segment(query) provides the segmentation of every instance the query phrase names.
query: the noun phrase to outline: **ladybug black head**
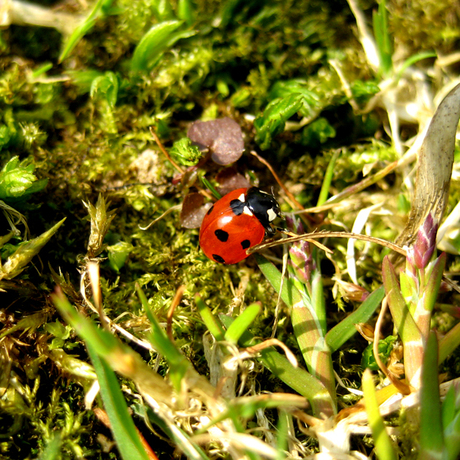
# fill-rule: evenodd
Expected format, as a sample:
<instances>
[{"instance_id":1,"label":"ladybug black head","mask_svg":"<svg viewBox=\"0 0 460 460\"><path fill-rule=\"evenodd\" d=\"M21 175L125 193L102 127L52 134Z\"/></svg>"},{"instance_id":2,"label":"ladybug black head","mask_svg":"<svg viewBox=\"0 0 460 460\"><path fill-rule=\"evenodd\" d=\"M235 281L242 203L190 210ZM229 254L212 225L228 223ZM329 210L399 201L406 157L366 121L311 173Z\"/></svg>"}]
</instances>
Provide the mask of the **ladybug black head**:
<instances>
[{"instance_id":1,"label":"ladybug black head","mask_svg":"<svg viewBox=\"0 0 460 460\"><path fill-rule=\"evenodd\" d=\"M279 205L274 196L255 187L252 187L247 190L246 201L248 207L253 213L264 227L268 233L273 233L273 230L270 224L278 217L279 217L281 213Z\"/></svg>"}]
</instances>

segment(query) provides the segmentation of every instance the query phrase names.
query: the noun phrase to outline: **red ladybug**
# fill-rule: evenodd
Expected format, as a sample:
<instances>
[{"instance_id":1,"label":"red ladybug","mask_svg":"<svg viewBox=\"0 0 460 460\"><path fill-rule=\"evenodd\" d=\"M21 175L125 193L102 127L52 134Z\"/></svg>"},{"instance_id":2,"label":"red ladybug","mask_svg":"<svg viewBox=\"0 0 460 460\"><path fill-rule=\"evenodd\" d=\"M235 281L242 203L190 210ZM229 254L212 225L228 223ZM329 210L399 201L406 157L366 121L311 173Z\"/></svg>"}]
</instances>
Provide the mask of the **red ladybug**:
<instances>
[{"instance_id":1,"label":"red ladybug","mask_svg":"<svg viewBox=\"0 0 460 460\"><path fill-rule=\"evenodd\" d=\"M280 206L273 196L255 187L250 188L240 188L229 193L216 202L209 210L203 220L200 231L200 246L207 257L219 263L228 264L234 264L248 257L245 250L260 243L264 238L265 234L273 235L275 231L271 225L275 218L280 216Z\"/></svg>"}]
</instances>

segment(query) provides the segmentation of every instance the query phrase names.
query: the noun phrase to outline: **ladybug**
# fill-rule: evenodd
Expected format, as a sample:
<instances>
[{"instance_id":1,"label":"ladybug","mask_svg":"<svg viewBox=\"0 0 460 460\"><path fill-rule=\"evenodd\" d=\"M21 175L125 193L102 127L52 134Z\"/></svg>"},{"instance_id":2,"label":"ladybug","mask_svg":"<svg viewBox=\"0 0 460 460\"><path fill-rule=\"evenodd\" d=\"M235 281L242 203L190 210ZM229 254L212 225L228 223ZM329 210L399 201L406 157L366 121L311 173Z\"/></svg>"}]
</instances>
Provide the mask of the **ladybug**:
<instances>
[{"instance_id":1,"label":"ladybug","mask_svg":"<svg viewBox=\"0 0 460 460\"><path fill-rule=\"evenodd\" d=\"M224 264L234 264L248 257L246 250L262 242L266 233L271 236L276 232L271 225L274 219L280 216L280 206L273 196L255 187L237 189L229 193L216 202L209 210L205 216L202 223L199 236L201 248L207 257L216 262Z\"/></svg>"}]
</instances>

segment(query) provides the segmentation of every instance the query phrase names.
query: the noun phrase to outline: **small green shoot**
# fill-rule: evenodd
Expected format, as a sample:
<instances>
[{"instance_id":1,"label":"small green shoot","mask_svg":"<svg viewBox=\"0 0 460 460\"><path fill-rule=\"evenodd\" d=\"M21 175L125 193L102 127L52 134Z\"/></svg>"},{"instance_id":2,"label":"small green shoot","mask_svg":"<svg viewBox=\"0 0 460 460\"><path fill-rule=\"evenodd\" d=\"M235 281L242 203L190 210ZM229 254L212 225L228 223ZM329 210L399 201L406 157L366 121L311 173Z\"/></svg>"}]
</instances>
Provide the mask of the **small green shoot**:
<instances>
[{"instance_id":1,"label":"small green shoot","mask_svg":"<svg viewBox=\"0 0 460 460\"><path fill-rule=\"evenodd\" d=\"M107 247L108 257L109 264L112 269L118 273L124 265L130 254L133 250L133 246L129 243L122 241L120 241L115 244Z\"/></svg>"},{"instance_id":2,"label":"small green shoot","mask_svg":"<svg viewBox=\"0 0 460 460\"><path fill-rule=\"evenodd\" d=\"M158 64L164 52L180 39L187 38L195 34L193 31L180 29L183 23L182 21L174 20L162 22L153 26L142 38L135 49L131 62L131 70L134 72L148 72Z\"/></svg>"},{"instance_id":3,"label":"small green shoot","mask_svg":"<svg viewBox=\"0 0 460 460\"><path fill-rule=\"evenodd\" d=\"M297 93L293 93L288 96L281 98L277 98L271 101L264 110L263 114L255 119L254 124L256 131L256 135L255 140L263 151L270 147L273 138L284 130L287 120L298 112L305 116L309 116L318 105L318 97L313 93L309 93L308 98L305 94Z\"/></svg>"},{"instance_id":4,"label":"small green shoot","mask_svg":"<svg viewBox=\"0 0 460 460\"><path fill-rule=\"evenodd\" d=\"M80 41L94 26L97 20L104 16L105 12L110 8L113 0L98 0L89 14L82 22L80 25L76 27L72 34L67 38L63 46L63 49L59 58L59 62L61 62L67 58Z\"/></svg>"},{"instance_id":5,"label":"small green shoot","mask_svg":"<svg viewBox=\"0 0 460 460\"><path fill-rule=\"evenodd\" d=\"M0 199L10 204L26 200L32 194L40 191L44 189L48 183L48 179L38 179L34 173L35 167L31 162L26 160L20 161L18 156L14 156L5 164L0 172Z\"/></svg>"},{"instance_id":6,"label":"small green shoot","mask_svg":"<svg viewBox=\"0 0 460 460\"><path fill-rule=\"evenodd\" d=\"M94 100L98 97L102 97L107 103L112 110L115 106L117 101L119 83L117 76L112 72L108 71L103 75L98 76L92 81L90 91L90 95Z\"/></svg>"},{"instance_id":7,"label":"small green shoot","mask_svg":"<svg viewBox=\"0 0 460 460\"><path fill-rule=\"evenodd\" d=\"M47 445L37 460L59 460L61 457L62 439L59 432L54 434L53 438L51 440Z\"/></svg>"},{"instance_id":8,"label":"small green shoot","mask_svg":"<svg viewBox=\"0 0 460 460\"><path fill-rule=\"evenodd\" d=\"M175 142L169 152L171 156L178 164L186 166L194 166L199 162L203 155L198 146L194 145L189 138L185 137Z\"/></svg>"}]
</instances>

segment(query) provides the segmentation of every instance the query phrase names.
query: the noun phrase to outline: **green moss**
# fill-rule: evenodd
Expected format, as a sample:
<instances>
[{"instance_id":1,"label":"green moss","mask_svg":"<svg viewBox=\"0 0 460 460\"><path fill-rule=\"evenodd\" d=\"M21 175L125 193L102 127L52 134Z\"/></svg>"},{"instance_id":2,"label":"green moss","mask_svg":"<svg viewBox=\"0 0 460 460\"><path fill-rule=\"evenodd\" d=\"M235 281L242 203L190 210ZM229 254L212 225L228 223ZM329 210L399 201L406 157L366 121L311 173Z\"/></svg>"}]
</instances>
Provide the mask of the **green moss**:
<instances>
[{"instance_id":1,"label":"green moss","mask_svg":"<svg viewBox=\"0 0 460 460\"><path fill-rule=\"evenodd\" d=\"M248 153L251 149L260 150L299 202L306 207L315 206L327 166L335 152L340 151L331 182L330 196L362 180L366 167L376 172L397 158L387 130L388 115L374 99L380 84L357 39L355 20L347 4L334 1L194 1L120 0L103 4L95 22L63 62L57 62L66 38L54 29L14 25L0 32L0 168L14 157L25 169L13 188L28 195L24 206L1 197L15 211L2 215L2 262L25 242L40 235L65 217L66 222L23 271L5 284L0 311L1 332L12 331L2 339L2 387L9 389L2 398L2 428L11 436L0 443L0 455L12 458L37 458L59 431L62 457L115 458L116 453L104 454L97 435L111 436L84 406L84 396L91 382L65 371L51 351L59 347L83 361L89 360L82 342L74 333L64 333L65 324L48 300L57 283L79 311L100 322L81 295L93 300L87 279L80 279L88 258L98 258L104 312L117 324L145 341L151 329L134 290L140 284L156 317L164 327L176 290L184 284L186 292L175 311L171 329L177 346L202 376L210 373L201 342L207 331L193 299L198 292L214 314L237 314L249 304L260 301L263 310L250 327L252 335L265 339L271 337L278 298L251 258L236 266L220 266L207 259L199 248L198 229L181 228L178 208L187 193L202 187L190 170L184 182L173 180L177 172L153 142L149 129L152 125L167 149L184 137L192 120L231 116L243 127L247 152L234 168L266 191L276 184L268 170ZM437 49L442 56L458 48L458 20L447 2L387 2L396 62L422 51ZM382 202L382 215L372 214L367 223L373 235L393 241L403 226L409 207L397 197L411 198L411 191L403 186L410 170L398 170L341 205L311 218L311 229L351 229L359 210ZM334 251L333 262L322 260L329 327L334 325L345 315L336 305L350 312L360 303L342 299L334 288L336 270L346 280L347 243L341 238L324 242ZM370 290L381 282L382 248L357 242L359 283ZM165 41L154 42L158 55L145 54L147 64L133 72L132 58L137 45L154 24L185 19ZM101 239L98 251L87 251L92 228L84 201L95 205L101 194L115 215L105 231L95 229ZM354 388L360 388L359 353L368 343L360 337L347 347L335 370ZM256 363L248 372L244 392L293 391ZM286 306L281 303L277 335L301 359ZM167 360L134 344L147 363L167 378L170 371ZM452 65L439 80L433 66L427 73L434 92L458 72ZM214 183L218 166L208 163L198 171ZM452 181L448 209L458 204L459 181ZM404 122L401 135L407 142L420 126ZM293 209L279 188L274 189L285 213ZM33 329L20 320L44 311ZM435 323L445 331L453 324L442 313ZM344 391L339 396L342 407L357 402ZM278 267L283 254L281 246L270 251ZM306 435L296 431L299 443L309 445L316 442ZM123 380L133 399L138 391L131 381ZM458 257L451 255L449 270L458 271ZM66 13L88 15L77 7L66 6ZM403 439L404 451L409 459L411 439ZM368 20L376 5L368 2L365 13ZM165 212L164 216L147 230L142 229ZM454 303L452 294L446 294L443 303ZM152 444L166 434L150 435ZM417 66L423 70L433 63L424 61ZM10 221L19 233L10 235ZM457 377L458 369L451 367L452 377ZM122 257L113 259L121 247Z\"/></svg>"}]
</instances>

